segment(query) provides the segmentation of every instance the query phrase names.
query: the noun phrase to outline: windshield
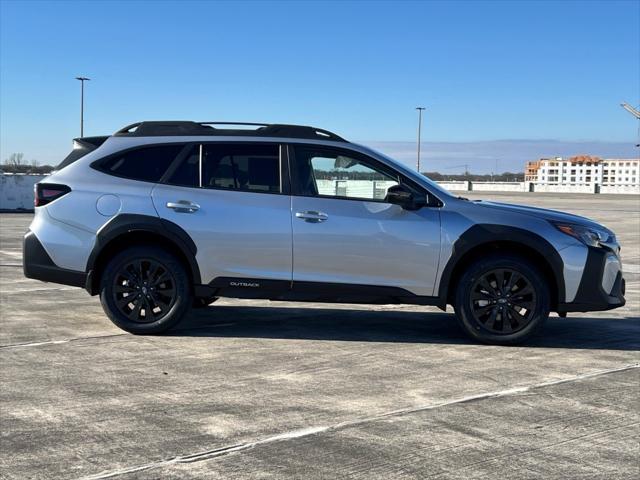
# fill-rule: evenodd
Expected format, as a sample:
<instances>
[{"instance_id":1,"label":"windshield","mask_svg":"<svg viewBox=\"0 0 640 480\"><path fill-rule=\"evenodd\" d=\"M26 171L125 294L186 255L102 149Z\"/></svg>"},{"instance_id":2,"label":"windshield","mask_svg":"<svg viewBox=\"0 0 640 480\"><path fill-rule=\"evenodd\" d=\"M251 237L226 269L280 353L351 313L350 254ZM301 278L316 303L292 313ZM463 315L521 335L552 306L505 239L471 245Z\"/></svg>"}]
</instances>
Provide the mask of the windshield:
<instances>
[{"instance_id":1,"label":"windshield","mask_svg":"<svg viewBox=\"0 0 640 480\"><path fill-rule=\"evenodd\" d=\"M432 180L425 176L420 174L398 161L378 151L365 146L360 145L358 146L375 156L381 157L390 163L404 174L419 183L426 184L426 186L430 191L449 198L454 198L455 196Z\"/></svg>"}]
</instances>

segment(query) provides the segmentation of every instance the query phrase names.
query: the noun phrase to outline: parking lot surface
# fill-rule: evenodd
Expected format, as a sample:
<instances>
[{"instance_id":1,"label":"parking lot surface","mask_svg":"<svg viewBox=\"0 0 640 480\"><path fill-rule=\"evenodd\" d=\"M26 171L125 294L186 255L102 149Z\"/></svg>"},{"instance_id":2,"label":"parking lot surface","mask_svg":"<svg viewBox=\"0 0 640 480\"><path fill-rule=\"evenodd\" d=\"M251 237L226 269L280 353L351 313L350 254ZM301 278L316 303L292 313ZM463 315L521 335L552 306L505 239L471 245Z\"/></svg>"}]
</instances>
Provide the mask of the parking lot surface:
<instances>
[{"instance_id":1,"label":"parking lot surface","mask_svg":"<svg viewBox=\"0 0 640 480\"><path fill-rule=\"evenodd\" d=\"M450 310L446 314L432 307L310 304L225 299L194 313L168 336L133 336L115 328L104 315L97 299L80 289L28 280L21 275L21 238L31 219L31 214L0 214L0 477L8 479L75 479L386 478L638 478L640 474L640 196L469 193L464 196L554 208L588 216L612 228L620 239L627 286L627 306L613 311L569 315L565 320L553 314L541 335L522 347L499 347L474 344L460 331Z\"/></svg>"}]
</instances>

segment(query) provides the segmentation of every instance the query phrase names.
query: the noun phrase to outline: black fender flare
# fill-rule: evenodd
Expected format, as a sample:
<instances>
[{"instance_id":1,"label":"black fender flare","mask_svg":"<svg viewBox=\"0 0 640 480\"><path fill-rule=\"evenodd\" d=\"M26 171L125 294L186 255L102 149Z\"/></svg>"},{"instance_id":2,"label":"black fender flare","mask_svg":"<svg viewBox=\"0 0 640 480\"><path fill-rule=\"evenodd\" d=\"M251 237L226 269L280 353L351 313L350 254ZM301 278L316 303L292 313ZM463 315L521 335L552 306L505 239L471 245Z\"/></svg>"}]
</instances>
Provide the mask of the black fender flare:
<instances>
[{"instance_id":1,"label":"black fender flare","mask_svg":"<svg viewBox=\"0 0 640 480\"><path fill-rule=\"evenodd\" d=\"M522 245L536 251L543 257L553 273L558 290L557 295L558 302L563 302L565 297L564 270L564 263L558 251L545 239L532 231L510 226L489 224L476 224L467 229L454 243L451 256L443 270L440 278L438 296L442 305L446 305L448 297L451 277L460 260L473 249L496 242L509 242Z\"/></svg>"},{"instance_id":2,"label":"black fender flare","mask_svg":"<svg viewBox=\"0 0 640 480\"><path fill-rule=\"evenodd\" d=\"M162 237L177 246L187 261L191 270L194 284L201 284L201 277L199 267L196 260L197 246L187 232L175 223L155 216L136 214L121 214L113 217L97 232L95 244L88 258L86 268L87 275L86 288L89 293L93 295L97 293L94 285L92 274L95 270L96 262L101 253L108 244L120 236L136 232L155 234Z\"/></svg>"}]
</instances>

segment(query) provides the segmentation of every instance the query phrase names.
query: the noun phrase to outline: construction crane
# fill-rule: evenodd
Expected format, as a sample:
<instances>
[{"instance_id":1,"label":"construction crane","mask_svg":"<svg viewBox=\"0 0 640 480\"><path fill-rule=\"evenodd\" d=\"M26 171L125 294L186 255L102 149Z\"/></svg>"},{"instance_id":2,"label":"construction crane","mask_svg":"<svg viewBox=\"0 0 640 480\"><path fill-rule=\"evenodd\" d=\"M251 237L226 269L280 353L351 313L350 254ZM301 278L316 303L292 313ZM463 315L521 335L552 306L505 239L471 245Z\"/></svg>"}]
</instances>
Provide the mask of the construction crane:
<instances>
[{"instance_id":1,"label":"construction crane","mask_svg":"<svg viewBox=\"0 0 640 480\"><path fill-rule=\"evenodd\" d=\"M624 102L620 104L623 108L636 117L636 119L640 119L640 111L632 106L625 102Z\"/></svg>"},{"instance_id":2,"label":"construction crane","mask_svg":"<svg viewBox=\"0 0 640 480\"><path fill-rule=\"evenodd\" d=\"M626 110L639 120L640 120L640 111L632 106L625 102L619 104ZM635 146L640 148L640 125L639 123L638 130L638 142Z\"/></svg>"}]
</instances>

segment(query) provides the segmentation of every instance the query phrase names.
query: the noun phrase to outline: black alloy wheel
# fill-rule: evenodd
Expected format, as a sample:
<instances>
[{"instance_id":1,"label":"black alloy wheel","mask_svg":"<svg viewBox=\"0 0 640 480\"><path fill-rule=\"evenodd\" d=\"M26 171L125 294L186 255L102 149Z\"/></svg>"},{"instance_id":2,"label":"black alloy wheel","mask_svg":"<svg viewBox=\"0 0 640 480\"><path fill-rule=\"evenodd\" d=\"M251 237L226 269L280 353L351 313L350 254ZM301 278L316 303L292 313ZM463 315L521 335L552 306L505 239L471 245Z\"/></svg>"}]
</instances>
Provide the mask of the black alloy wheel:
<instances>
[{"instance_id":1,"label":"black alloy wheel","mask_svg":"<svg viewBox=\"0 0 640 480\"><path fill-rule=\"evenodd\" d=\"M153 259L143 258L123 264L114 277L114 283L112 292L115 303L121 312L132 321L142 323L148 323L156 321L168 313L176 301L177 293L175 278L165 265Z\"/></svg>"},{"instance_id":2,"label":"black alloy wheel","mask_svg":"<svg viewBox=\"0 0 640 480\"><path fill-rule=\"evenodd\" d=\"M110 259L101 275L100 299L104 310L111 321L123 330L136 334L152 334L164 332L180 322L188 312L193 302L192 283L185 266L175 255L157 246L133 246L119 253Z\"/></svg>"},{"instance_id":3,"label":"black alloy wheel","mask_svg":"<svg viewBox=\"0 0 640 480\"><path fill-rule=\"evenodd\" d=\"M472 286L470 298L470 307L476 321L482 325L488 331L495 334L506 334L515 333L526 327L534 317L536 302L536 293L529 280L522 274L512 269L507 268L491 269L479 277Z\"/></svg>"},{"instance_id":4,"label":"black alloy wheel","mask_svg":"<svg viewBox=\"0 0 640 480\"><path fill-rule=\"evenodd\" d=\"M453 304L457 319L465 331L474 339L484 343L500 345L509 345L521 343L532 336L541 329L548 317L551 305L550 282L540 270L526 258L510 253L501 254L497 252L477 259L468 265L457 281Z\"/></svg>"}]
</instances>

